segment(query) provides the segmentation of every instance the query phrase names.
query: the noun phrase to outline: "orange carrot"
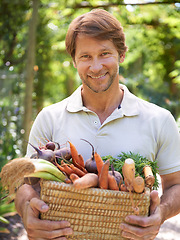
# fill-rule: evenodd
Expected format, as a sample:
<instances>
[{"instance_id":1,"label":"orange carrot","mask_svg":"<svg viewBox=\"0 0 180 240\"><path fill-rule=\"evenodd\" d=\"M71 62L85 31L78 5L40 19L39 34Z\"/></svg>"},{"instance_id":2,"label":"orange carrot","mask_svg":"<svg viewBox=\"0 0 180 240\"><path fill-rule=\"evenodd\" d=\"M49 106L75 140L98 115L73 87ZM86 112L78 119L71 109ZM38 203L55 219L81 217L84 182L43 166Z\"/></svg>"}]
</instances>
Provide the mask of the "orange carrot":
<instances>
[{"instance_id":1,"label":"orange carrot","mask_svg":"<svg viewBox=\"0 0 180 240\"><path fill-rule=\"evenodd\" d=\"M73 173L75 172L73 171L72 168L69 167L68 164L64 163L63 159L61 162L61 166L63 167L64 171L68 176Z\"/></svg>"},{"instance_id":2,"label":"orange carrot","mask_svg":"<svg viewBox=\"0 0 180 240\"><path fill-rule=\"evenodd\" d=\"M68 141L70 145L71 155L72 155L72 159L74 166L79 167L77 166L82 166L84 169L85 165L84 167L84 161L82 157L79 157L78 151L77 150L75 146L69 141Z\"/></svg>"},{"instance_id":3,"label":"orange carrot","mask_svg":"<svg viewBox=\"0 0 180 240\"><path fill-rule=\"evenodd\" d=\"M92 187L97 187L98 185L98 175L93 173L87 173L87 174L80 178L75 180L73 183L73 185L76 187L74 188L80 189L84 189Z\"/></svg>"},{"instance_id":4,"label":"orange carrot","mask_svg":"<svg viewBox=\"0 0 180 240\"><path fill-rule=\"evenodd\" d=\"M107 159L103 165L101 172L99 176L99 187L103 189L108 189L108 175L110 163L109 159L108 161Z\"/></svg>"},{"instance_id":5,"label":"orange carrot","mask_svg":"<svg viewBox=\"0 0 180 240\"><path fill-rule=\"evenodd\" d=\"M58 169L64 172L65 172L64 169L65 171L64 167L63 167L57 163L56 158L55 160L55 164L57 168L60 168Z\"/></svg>"},{"instance_id":6,"label":"orange carrot","mask_svg":"<svg viewBox=\"0 0 180 240\"><path fill-rule=\"evenodd\" d=\"M74 172L76 174L80 177L84 176L86 173L83 172L83 171L76 167L72 164L70 164L70 167Z\"/></svg>"},{"instance_id":7,"label":"orange carrot","mask_svg":"<svg viewBox=\"0 0 180 240\"><path fill-rule=\"evenodd\" d=\"M79 160L80 167L81 165L84 169L85 167L84 160L81 154L78 154Z\"/></svg>"},{"instance_id":8,"label":"orange carrot","mask_svg":"<svg viewBox=\"0 0 180 240\"><path fill-rule=\"evenodd\" d=\"M81 170L85 173L89 173L88 172L85 168L86 167L81 166L80 164L76 162L77 163L73 163L74 165L75 166Z\"/></svg>"},{"instance_id":9,"label":"orange carrot","mask_svg":"<svg viewBox=\"0 0 180 240\"><path fill-rule=\"evenodd\" d=\"M79 179L79 176L77 174L73 173L70 175L71 182L72 180L73 184L75 180Z\"/></svg>"},{"instance_id":10,"label":"orange carrot","mask_svg":"<svg viewBox=\"0 0 180 240\"><path fill-rule=\"evenodd\" d=\"M108 189L113 190L119 191L119 188L116 180L114 176L109 174L108 175Z\"/></svg>"},{"instance_id":11,"label":"orange carrot","mask_svg":"<svg viewBox=\"0 0 180 240\"><path fill-rule=\"evenodd\" d=\"M100 155L96 152L95 151L94 156L96 163L98 174L99 176L100 174L104 163Z\"/></svg>"}]
</instances>

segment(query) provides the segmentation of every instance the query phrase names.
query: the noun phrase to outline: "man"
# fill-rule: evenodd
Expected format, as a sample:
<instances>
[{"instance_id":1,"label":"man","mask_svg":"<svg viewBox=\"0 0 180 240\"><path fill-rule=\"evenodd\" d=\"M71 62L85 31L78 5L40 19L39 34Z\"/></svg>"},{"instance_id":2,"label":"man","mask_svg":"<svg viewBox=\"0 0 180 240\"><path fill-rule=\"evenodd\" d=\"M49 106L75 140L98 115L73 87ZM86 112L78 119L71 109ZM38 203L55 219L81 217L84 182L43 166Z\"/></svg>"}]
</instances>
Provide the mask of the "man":
<instances>
[{"instance_id":1,"label":"man","mask_svg":"<svg viewBox=\"0 0 180 240\"><path fill-rule=\"evenodd\" d=\"M123 30L119 22L110 14L103 10L97 9L83 15L75 19L70 25L66 38L66 47L68 52L72 57L74 65L82 81L82 85L68 98L59 103L57 103L42 110L34 122L30 135L29 141L36 146L45 139L53 140L63 145L69 140L77 147L78 152L82 154L86 161L91 155L91 150L81 138L86 139L92 143L101 156L109 155L116 156L122 152L130 152L138 153L152 160L153 161L157 159L163 188L163 194L160 200L156 191L151 191L150 217L134 216L129 216L125 219L126 223L121 224L119 230L122 231L122 236L131 239L154 239L158 232L161 225L164 221L180 212L180 202L178 199L180 192L180 138L176 124L174 119L168 111L150 103L144 101L131 94L125 86L119 84L119 66L124 60L127 49ZM15 203L17 210L22 218L30 240L39 239L66 239L65 236L74 233L67 221L48 221L39 219L40 212L46 212L49 208L43 201L39 200L38 192L34 190L31 186L24 185L18 190ZM32 154L32 148L28 146L27 157Z\"/></svg>"}]
</instances>

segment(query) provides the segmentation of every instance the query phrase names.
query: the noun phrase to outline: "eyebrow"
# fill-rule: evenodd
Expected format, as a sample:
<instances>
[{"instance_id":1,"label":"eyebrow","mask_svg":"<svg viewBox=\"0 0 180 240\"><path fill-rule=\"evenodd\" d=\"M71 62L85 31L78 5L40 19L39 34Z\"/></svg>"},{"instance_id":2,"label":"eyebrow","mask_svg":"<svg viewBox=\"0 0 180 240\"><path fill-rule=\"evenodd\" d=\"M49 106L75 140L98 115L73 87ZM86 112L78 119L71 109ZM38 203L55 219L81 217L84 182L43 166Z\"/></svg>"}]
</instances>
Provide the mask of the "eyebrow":
<instances>
[{"instance_id":1,"label":"eyebrow","mask_svg":"<svg viewBox=\"0 0 180 240\"><path fill-rule=\"evenodd\" d=\"M106 51L110 51L112 49L109 47L103 47L98 51L102 52ZM89 52L85 51L82 52L80 52L80 55L86 55L87 54L88 56Z\"/></svg>"}]
</instances>

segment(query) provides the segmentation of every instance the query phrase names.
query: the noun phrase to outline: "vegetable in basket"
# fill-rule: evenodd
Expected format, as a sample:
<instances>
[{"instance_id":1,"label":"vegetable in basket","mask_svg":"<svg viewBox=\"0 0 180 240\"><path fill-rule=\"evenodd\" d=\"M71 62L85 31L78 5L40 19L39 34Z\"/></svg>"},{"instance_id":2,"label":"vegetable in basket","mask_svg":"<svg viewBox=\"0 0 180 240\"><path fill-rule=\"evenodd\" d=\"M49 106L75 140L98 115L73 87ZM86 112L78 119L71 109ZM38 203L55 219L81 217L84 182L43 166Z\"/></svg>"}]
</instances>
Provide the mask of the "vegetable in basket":
<instances>
[{"instance_id":1,"label":"vegetable in basket","mask_svg":"<svg viewBox=\"0 0 180 240\"><path fill-rule=\"evenodd\" d=\"M123 152L120 154L115 158L110 155L102 157L102 158L104 161L108 159L109 159L112 164L113 162L114 169L119 172L123 175L122 170L125 160L129 158L134 160L135 164L136 175L134 176L141 176L145 181L145 186L151 189L157 189L159 185L157 177L158 171L157 161L151 161L145 157L144 157L139 154L137 154L130 152L127 153ZM146 174L145 176L145 172L149 172ZM146 177L149 176L148 178Z\"/></svg>"}]
</instances>

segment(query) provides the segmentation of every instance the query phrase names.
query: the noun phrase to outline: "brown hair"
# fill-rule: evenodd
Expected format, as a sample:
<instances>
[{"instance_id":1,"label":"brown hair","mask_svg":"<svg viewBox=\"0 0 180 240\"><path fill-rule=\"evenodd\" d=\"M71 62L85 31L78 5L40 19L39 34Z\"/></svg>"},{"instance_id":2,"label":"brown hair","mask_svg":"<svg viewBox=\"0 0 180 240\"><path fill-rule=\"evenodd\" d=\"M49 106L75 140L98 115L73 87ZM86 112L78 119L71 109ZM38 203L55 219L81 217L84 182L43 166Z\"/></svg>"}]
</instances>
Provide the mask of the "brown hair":
<instances>
[{"instance_id":1,"label":"brown hair","mask_svg":"<svg viewBox=\"0 0 180 240\"><path fill-rule=\"evenodd\" d=\"M95 9L78 17L73 20L69 26L69 28L66 37L66 49L73 59L74 61L75 54L76 42L76 38L78 34L83 34L103 40L112 40L120 56L127 51L127 47L125 44L125 37L122 26L121 25L119 21L112 15L108 12L104 10L100 9Z\"/></svg>"}]
</instances>

